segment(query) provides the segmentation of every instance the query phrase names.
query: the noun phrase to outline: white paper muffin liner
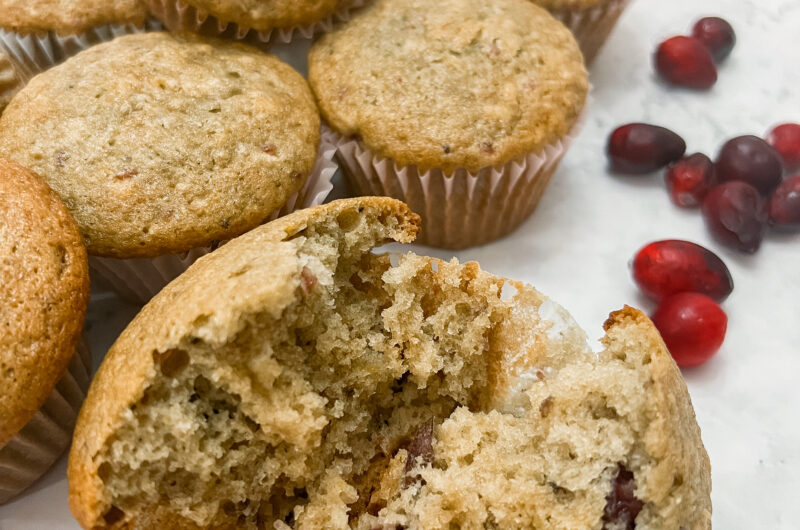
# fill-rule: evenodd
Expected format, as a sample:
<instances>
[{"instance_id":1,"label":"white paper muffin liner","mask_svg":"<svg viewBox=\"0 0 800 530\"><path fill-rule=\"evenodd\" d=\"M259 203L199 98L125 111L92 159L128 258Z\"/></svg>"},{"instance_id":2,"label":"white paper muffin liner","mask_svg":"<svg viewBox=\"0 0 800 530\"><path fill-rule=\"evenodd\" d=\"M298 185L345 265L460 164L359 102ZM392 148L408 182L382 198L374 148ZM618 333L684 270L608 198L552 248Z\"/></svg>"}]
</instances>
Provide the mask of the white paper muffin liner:
<instances>
[{"instance_id":1,"label":"white paper muffin liner","mask_svg":"<svg viewBox=\"0 0 800 530\"><path fill-rule=\"evenodd\" d=\"M398 166L394 160L375 155L358 140L344 137L333 131L329 132L337 147L337 156L340 166L354 193L361 196L387 196L401 200L422 217L422 228L416 242L428 246L449 249L461 249L488 243L509 234L533 213L552 175L585 122L585 109L570 132L555 143L540 151L497 167L486 167L474 174L461 167L448 176L441 169L431 169L422 173L416 166Z\"/></svg>"},{"instance_id":2,"label":"white paper muffin liner","mask_svg":"<svg viewBox=\"0 0 800 530\"><path fill-rule=\"evenodd\" d=\"M42 33L21 34L11 31L0 29L0 46L19 64L22 76L27 80L39 73L96 44L111 40L121 35L149 31L156 31L163 28L157 20L147 20L143 25L139 26L132 24L113 24L103 25L91 28L81 34L62 36L53 31Z\"/></svg>"},{"instance_id":3,"label":"white paper muffin liner","mask_svg":"<svg viewBox=\"0 0 800 530\"><path fill-rule=\"evenodd\" d=\"M184 253L160 256L153 258L143 258L121 259L90 256L89 261L94 277L129 301L136 303L146 303L165 286L184 271L198 259L214 250L218 245L196 248ZM290 198L279 211L273 213L268 220L272 220L300 209L322 204L333 188L332 179L338 167L334 160L336 148L331 142L330 137L325 135L323 131L316 163L314 169L301 190Z\"/></svg>"},{"instance_id":4,"label":"white paper muffin liner","mask_svg":"<svg viewBox=\"0 0 800 530\"><path fill-rule=\"evenodd\" d=\"M264 48L276 43L288 43L297 38L311 39L315 34L330 31L335 23L348 21L352 11L363 5L366 0L348 0L331 15L313 24L306 26L297 26L260 31L244 27L236 23L223 21L188 4L181 0L146 0L151 14L161 21L165 27L172 31L186 30L212 37L224 38L242 41Z\"/></svg>"},{"instance_id":5,"label":"white paper muffin liner","mask_svg":"<svg viewBox=\"0 0 800 530\"><path fill-rule=\"evenodd\" d=\"M557 9L551 9L550 13L570 29L578 42L587 65L592 62L612 31L622 13L631 0L605 0L592 7L583 9L566 7Z\"/></svg>"},{"instance_id":6,"label":"white paper muffin liner","mask_svg":"<svg viewBox=\"0 0 800 530\"><path fill-rule=\"evenodd\" d=\"M0 506L30 486L54 464L70 444L76 419L91 380L91 355L87 341L83 336L65 372L42 407L26 425L4 446L0 450Z\"/></svg>"}]
</instances>

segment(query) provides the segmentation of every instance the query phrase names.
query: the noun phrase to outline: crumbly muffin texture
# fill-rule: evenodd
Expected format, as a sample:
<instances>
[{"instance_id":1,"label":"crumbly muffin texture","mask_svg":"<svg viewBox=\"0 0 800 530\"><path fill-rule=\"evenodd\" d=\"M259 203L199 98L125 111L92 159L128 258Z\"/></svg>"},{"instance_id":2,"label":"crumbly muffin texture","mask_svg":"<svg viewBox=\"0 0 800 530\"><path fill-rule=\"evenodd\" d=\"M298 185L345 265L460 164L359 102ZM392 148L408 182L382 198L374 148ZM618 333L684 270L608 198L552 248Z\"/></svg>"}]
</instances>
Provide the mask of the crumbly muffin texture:
<instances>
[{"instance_id":1,"label":"crumbly muffin texture","mask_svg":"<svg viewBox=\"0 0 800 530\"><path fill-rule=\"evenodd\" d=\"M215 17L220 21L236 23L245 28L264 31L276 28L285 28L310 25L330 15L337 9L351 3L353 0L180 0Z\"/></svg>"},{"instance_id":2,"label":"crumbly muffin texture","mask_svg":"<svg viewBox=\"0 0 800 530\"><path fill-rule=\"evenodd\" d=\"M608 324L607 349L597 356L588 349L585 335L564 310L530 287L489 275L473 263L444 262L410 254L398 258L370 253L370 248L388 240L411 241L418 230L418 218L395 200L371 198L340 201L287 216L236 239L196 263L145 307L108 353L81 412L69 464L70 505L84 528L263 528L267 529L608 528L710 528L709 466L684 383L648 319L632 308L616 314Z\"/></svg>"},{"instance_id":3,"label":"crumbly muffin texture","mask_svg":"<svg viewBox=\"0 0 800 530\"><path fill-rule=\"evenodd\" d=\"M110 257L149 257L184 251L234 237L258 225L301 188L314 166L319 142L319 115L306 81L290 67L274 57L247 46L185 34L147 33L124 36L90 48L36 77L17 94L0 119L0 154L38 171L61 197L79 223L90 253Z\"/></svg>"},{"instance_id":4,"label":"crumbly muffin texture","mask_svg":"<svg viewBox=\"0 0 800 530\"><path fill-rule=\"evenodd\" d=\"M525 0L441 0L433 9L429 0L377 0L357 13L350 22L319 38L309 54L309 79L325 119L339 134L359 137L370 150L404 165L444 169L447 173L462 167L474 172L482 168L503 164L554 144L572 129L584 105L588 89L587 74L578 45L570 32L544 10Z\"/></svg>"},{"instance_id":5,"label":"crumbly muffin texture","mask_svg":"<svg viewBox=\"0 0 800 530\"><path fill-rule=\"evenodd\" d=\"M23 34L53 31L61 35L79 34L92 27L108 24L134 24L140 27L144 22L148 13L143 0L0 0L0 28Z\"/></svg>"},{"instance_id":6,"label":"crumbly muffin texture","mask_svg":"<svg viewBox=\"0 0 800 530\"><path fill-rule=\"evenodd\" d=\"M87 255L75 223L58 197L39 177L27 169L0 159L0 302L0 325L3 331L0 335L0 449L18 433L42 406L65 371L70 360L74 356L83 328L84 317L89 297L89 281Z\"/></svg>"}]
</instances>

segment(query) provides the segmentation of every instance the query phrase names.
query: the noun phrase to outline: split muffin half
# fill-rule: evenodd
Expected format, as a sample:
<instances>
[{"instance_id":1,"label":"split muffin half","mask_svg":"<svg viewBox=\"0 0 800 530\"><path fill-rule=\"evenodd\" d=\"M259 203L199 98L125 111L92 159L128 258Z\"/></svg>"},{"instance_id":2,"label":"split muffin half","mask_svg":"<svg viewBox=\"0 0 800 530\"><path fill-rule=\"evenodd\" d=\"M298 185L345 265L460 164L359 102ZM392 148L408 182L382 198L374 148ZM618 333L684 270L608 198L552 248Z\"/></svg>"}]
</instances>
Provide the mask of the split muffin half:
<instances>
[{"instance_id":1,"label":"split muffin half","mask_svg":"<svg viewBox=\"0 0 800 530\"><path fill-rule=\"evenodd\" d=\"M498 528L710 529L710 467L685 384L653 325L640 311L629 308L613 313L606 324L605 350L597 355L588 348L585 335L565 310L530 287L485 273L476 263L461 264L408 254L396 260L370 251L387 241L412 242L420 221L404 204L387 198L359 198L300 211L237 238L196 263L145 306L112 347L94 381L78 421L69 464L70 505L85 528L344 528L373 529Z\"/></svg>"}]
</instances>

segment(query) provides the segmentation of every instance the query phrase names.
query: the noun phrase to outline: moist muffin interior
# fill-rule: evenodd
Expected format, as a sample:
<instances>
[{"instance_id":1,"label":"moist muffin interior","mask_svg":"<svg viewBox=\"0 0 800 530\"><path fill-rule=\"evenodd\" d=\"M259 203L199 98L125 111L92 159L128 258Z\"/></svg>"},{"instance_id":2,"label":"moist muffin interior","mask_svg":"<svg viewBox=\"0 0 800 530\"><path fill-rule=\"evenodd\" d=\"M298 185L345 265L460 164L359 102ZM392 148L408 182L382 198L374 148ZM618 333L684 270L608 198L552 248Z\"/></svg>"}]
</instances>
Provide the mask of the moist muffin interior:
<instances>
[{"instance_id":1,"label":"moist muffin interior","mask_svg":"<svg viewBox=\"0 0 800 530\"><path fill-rule=\"evenodd\" d=\"M651 384L637 359L605 352L598 357L587 350L584 335L564 311L527 287L511 298L503 294L503 280L480 271L476 264L447 263L408 254L393 267L389 256L367 252L377 229L349 209L338 217L338 226L312 225L292 239L302 270L297 300L277 318L266 313L250 315L236 338L216 348L197 337L187 337L178 348L153 353L158 372L99 454L99 478L105 483L105 523L110 526L136 525L152 506L176 515L189 525L255 528L309 528L568 527L577 521L589 528L630 528L638 514L642 522L654 516L637 497L636 475L655 464L636 440L646 426L641 389ZM546 334L551 343L532 365L512 371L513 361Z\"/></svg>"}]
</instances>

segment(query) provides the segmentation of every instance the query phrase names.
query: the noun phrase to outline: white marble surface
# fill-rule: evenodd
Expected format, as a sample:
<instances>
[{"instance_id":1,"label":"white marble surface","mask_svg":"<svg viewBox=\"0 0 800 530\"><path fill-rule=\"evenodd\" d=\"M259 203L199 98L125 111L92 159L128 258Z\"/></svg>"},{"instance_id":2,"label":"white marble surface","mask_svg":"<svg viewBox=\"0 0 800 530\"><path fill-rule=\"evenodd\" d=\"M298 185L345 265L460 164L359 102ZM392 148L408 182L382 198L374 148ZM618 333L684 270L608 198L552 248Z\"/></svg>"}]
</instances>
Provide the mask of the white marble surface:
<instances>
[{"instance_id":1,"label":"white marble surface","mask_svg":"<svg viewBox=\"0 0 800 530\"><path fill-rule=\"evenodd\" d=\"M725 138L744 133L763 134L775 121L800 121L800 6L797 0L635 0L592 69L594 103L586 128L563 163L536 213L514 235L493 244L456 253L461 260L478 260L486 270L531 283L566 306L593 337L601 336L601 325L609 311L628 303L652 310L652 305L641 297L629 278L628 261L635 251L650 240L681 237L715 249L729 265L735 280L735 290L723 306L729 316L729 334L718 356L702 368L684 372L712 463L714 526L721 529L800 529L800 423L795 415L800 399L800 236L770 236L757 256L747 257L723 249L708 237L698 212L680 210L670 204L659 175L641 178L620 178L607 174L603 152L606 135L616 125L631 121L645 121L668 126L684 136L691 150L714 154ZM707 94L670 89L657 82L650 66L650 54L661 38L687 31L695 18L713 13L727 17L740 36L736 50L720 70L719 83ZM67 508L64 460L22 497L0 509L0 529L77 529ZM92 301L90 332L95 352L101 355L136 310L106 298ZM420 249L445 259L452 256L447 252Z\"/></svg>"}]
</instances>

